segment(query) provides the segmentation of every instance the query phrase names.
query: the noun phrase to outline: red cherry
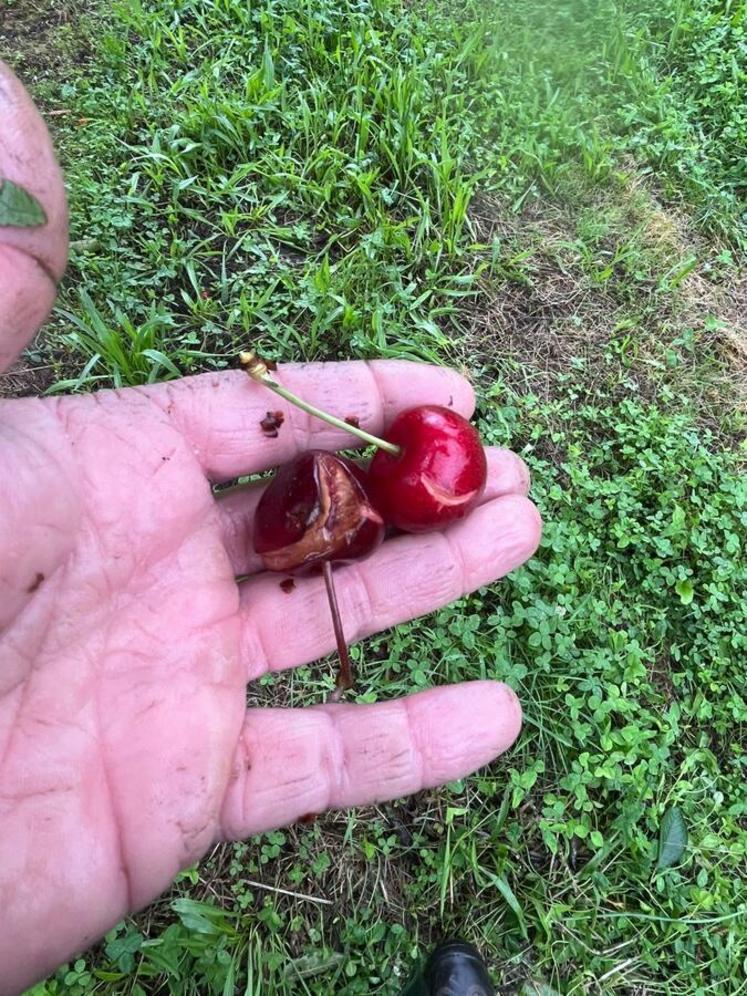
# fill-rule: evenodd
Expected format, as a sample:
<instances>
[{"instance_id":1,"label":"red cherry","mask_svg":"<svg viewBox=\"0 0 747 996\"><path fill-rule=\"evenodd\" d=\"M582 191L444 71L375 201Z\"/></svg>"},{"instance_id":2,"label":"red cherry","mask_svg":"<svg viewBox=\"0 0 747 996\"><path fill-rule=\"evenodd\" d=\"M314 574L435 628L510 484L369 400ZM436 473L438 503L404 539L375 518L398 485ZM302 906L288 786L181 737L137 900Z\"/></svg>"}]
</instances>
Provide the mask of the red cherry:
<instances>
[{"instance_id":1,"label":"red cherry","mask_svg":"<svg viewBox=\"0 0 747 996\"><path fill-rule=\"evenodd\" d=\"M404 411L398 415L386 433L385 439L401 448L400 456L395 456L381 449L376 452L369 469L368 491L387 522L406 532L422 532L435 529L464 517L476 504L485 487L487 472L487 462L478 432L467 420L449 408L433 405L423 405Z\"/></svg>"},{"instance_id":2,"label":"red cherry","mask_svg":"<svg viewBox=\"0 0 747 996\"><path fill-rule=\"evenodd\" d=\"M254 546L266 569L291 574L322 566L324 562L337 563L365 557L381 543L384 535L384 520L371 503L365 487L366 475L356 464L335 454L312 449L278 470L259 502L254 519Z\"/></svg>"},{"instance_id":3,"label":"red cherry","mask_svg":"<svg viewBox=\"0 0 747 996\"><path fill-rule=\"evenodd\" d=\"M379 448L367 475L348 460L323 451L311 451L279 470L263 496L255 513L254 544L268 570L290 573L322 567L341 664L332 701L338 701L343 691L353 686L353 676L334 589L332 563L365 557L383 540L384 520L407 532L428 531L462 518L477 502L486 484L487 466L479 435L472 425L450 409L439 406L421 406L402 413L389 428L388 439L381 439L360 428L356 415L342 419L313 406L280 384L270 374L276 367L251 350L241 352L239 362L250 378L304 411Z\"/></svg>"}]
</instances>

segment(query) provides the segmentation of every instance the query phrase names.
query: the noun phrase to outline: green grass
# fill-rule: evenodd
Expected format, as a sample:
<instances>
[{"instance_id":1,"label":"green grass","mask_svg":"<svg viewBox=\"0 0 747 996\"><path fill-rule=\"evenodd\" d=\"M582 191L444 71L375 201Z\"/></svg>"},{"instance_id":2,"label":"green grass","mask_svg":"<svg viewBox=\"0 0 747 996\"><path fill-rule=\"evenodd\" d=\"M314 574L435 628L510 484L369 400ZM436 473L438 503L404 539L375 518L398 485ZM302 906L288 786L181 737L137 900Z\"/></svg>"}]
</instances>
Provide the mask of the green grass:
<instances>
[{"instance_id":1,"label":"green grass","mask_svg":"<svg viewBox=\"0 0 747 996\"><path fill-rule=\"evenodd\" d=\"M70 111L54 121L73 207L73 258L57 312L28 361L52 365L56 390L137 384L228 364L249 339L278 359L395 356L464 364L478 387L480 428L489 442L515 447L529 463L546 528L539 556L510 578L434 615L356 647L364 702L470 677L499 677L515 686L526 708L525 731L509 755L478 776L408 801L341 814L216 851L145 915L120 925L102 945L37 988L36 993L398 993L415 957L444 930L464 933L484 949L507 992L734 993L746 991L744 792L745 528L744 423L730 350L739 340L739 251L745 244L744 2L623 0L405 5L394 0L150 0L130 0L79 23L96 41L85 65L55 72L35 87L42 103ZM296 705L319 701L330 669L315 667L260 682L259 697ZM675 806L684 814L689 843L674 866L657 868L660 822Z\"/></svg>"},{"instance_id":2,"label":"green grass","mask_svg":"<svg viewBox=\"0 0 747 996\"><path fill-rule=\"evenodd\" d=\"M451 355L461 335L461 309L484 274L501 277L508 265L499 240L481 238L469 211L476 191L496 194L513 206L527 205L542 192L583 203L590 188L618 170L628 149L643 149L666 193L694 194L700 214L739 245L743 234L735 205L742 181L744 130L734 98L713 119L695 116L696 86L682 114L676 59L688 60L694 32L685 3L673 3L668 16L646 14L643 2L625 14L615 2L565 2L549 19L544 3L494 8L470 0L459 28L441 4L403 14L397 3L325 4L313 9L298 0L268 0L258 5L192 3L126 4L114 8L113 28L97 41L97 61L62 87L47 88L53 102L72 106L84 122L62 132L74 219L73 274L65 302L87 325L64 339L93 362L85 377L140 382L149 378L148 357L123 370L114 343L123 316L146 342L158 326L159 354L166 346L182 371L225 362L225 352L251 335L283 356L406 355L435 361ZM706 127L725 136L702 144L696 169L693 135ZM87 290L103 319L94 330L80 291ZM672 141L663 145L657 120L668 115ZM646 43L647 31L660 22L666 42ZM741 39L725 49L739 66ZM731 81L726 62L711 72ZM655 76L660 61L671 75ZM120 353L133 348L126 335ZM150 358L163 375L162 358Z\"/></svg>"}]
</instances>

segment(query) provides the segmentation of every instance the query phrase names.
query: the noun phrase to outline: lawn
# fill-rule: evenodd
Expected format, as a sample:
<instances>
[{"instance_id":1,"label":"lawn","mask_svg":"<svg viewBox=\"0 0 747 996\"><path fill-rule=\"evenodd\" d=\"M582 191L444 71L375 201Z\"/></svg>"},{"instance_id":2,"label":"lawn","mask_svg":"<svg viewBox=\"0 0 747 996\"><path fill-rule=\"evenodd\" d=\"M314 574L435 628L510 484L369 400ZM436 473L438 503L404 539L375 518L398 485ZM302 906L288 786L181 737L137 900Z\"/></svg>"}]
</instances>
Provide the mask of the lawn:
<instances>
[{"instance_id":1,"label":"lawn","mask_svg":"<svg viewBox=\"0 0 747 996\"><path fill-rule=\"evenodd\" d=\"M507 756L472 778L392 804L339 814L215 850L145 914L118 925L105 942L33 990L33 994L398 994L415 958L444 932L457 931L481 946L504 993L746 993L747 925L744 695L747 653L746 482L747 282L742 258L747 242L747 4L742 0L524 0L520 3L440 0L137 0L96 7L0 1L0 47L49 116L69 185L73 253L56 312L20 364L0 381L0 395L138 384L230 365L249 340L277 360L383 356L413 358L462 367L477 387L479 427L489 443L511 446L527 460L546 527L540 553L515 575L431 616L368 640L355 649L361 701L370 702L446 682L488 676L510 682L525 705L525 731ZM251 700L298 705L320 701L330 682L329 662L260 681Z\"/></svg>"}]
</instances>

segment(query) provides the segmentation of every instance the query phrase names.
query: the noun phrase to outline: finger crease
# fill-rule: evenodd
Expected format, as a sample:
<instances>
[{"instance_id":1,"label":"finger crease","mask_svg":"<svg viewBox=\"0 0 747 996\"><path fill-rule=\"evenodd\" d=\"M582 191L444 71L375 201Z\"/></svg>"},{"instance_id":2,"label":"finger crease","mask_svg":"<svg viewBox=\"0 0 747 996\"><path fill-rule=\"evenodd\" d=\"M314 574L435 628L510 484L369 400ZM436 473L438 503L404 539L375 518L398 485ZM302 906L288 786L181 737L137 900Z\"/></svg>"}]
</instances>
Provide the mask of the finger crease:
<instances>
[{"instance_id":1,"label":"finger crease","mask_svg":"<svg viewBox=\"0 0 747 996\"><path fill-rule=\"evenodd\" d=\"M49 265L44 259L26 249L16 246L7 244L3 244L2 249L25 257L38 266L39 268L56 289L58 285L58 279Z\"/></svg>"},{"instance_id":2,"label":"finger crease","mask_svg":"<svg viewBox=\"0 0 747 996\"><path fill-rule=\"evenodd\" d=\"M355 633L349 637L351 641L358 640L364 637L371 631L369 625L374 616L373 600L369 586L366 571L361 565L350 565L348 569L352 568L352 578L354 583L351 587L351 593L353 604L353 617L356 622Z\"/></svg>"},{"instance_id":3,"label":"finger crease","mask_svg":"<svg viewBox=\"0 0 747 996\"><path fill-rule=\"evenodd\" d=\"M134 889L129 867L125 843L124 830L115 796L112 774L103 733L100 703L97 695L94 700L96 718L97 736L100 744L103 781L110 807L111 815L120 867L124 881L126 910L132 910L135 905Z\"/></svg>"},{"instance_id":4,"label":"finger crease","mask_svg":"<svg viewBox=\"0 0 747 996\"><path fill-rule=\"evenodd\" d=\"M328 783L327 798L324 809L338 808L341 801L349 796L349 777L350 757L346 747L346 740L340 728L337 711L325 711L329 734L326 740L327 747L323 752L323 758L322 762L326 770Z\"/></svg>"},{"instance_id":5,"label":"finger crease","mask_svg":"<svg viewBox=\"0 0 747 996\"><path fill-rule=\"evenodd\" d=\"M469 579L466 561L460 543L453 538L449 530L441 534L448 548L451 559L457 566L459 578L459 597L461 597L470 590L469 585Z\"/></svg>"},{"instance_id":6,"label":"finger crease","mask_svg":"<svg viewBox=\"0 0 747 996\"><path fill-rule=\"evenodd\" d=\"M314 427L318 422L320 432L329 427L318 421L315 417L283 399L283 409L285 413L285 422L290 424L292 431L295 448L299 454L313 447Z\"/></svg>"},{"instance_id":7,"label":"finger crease","mask_svg":"<svg viewBox=\"0 0 747 996\"><path fill-rule=\"evenodd\" d=\"M408 741L410 746L410 765L417 778L416 786L418 791L425 786L425 778L426 762L425 751L416 731L420 729L422 724L418 723L412 711L413 701L406 697L400 700L405 714L406 720Z\"/></svg>"},{"instance_id":8,"label":"finger crease","mask_svg":"<svg viewBox=\"0 0 747 996\"><path fill-rule=\"evenodd\" d=\"M374 387L373 395L377 401L378 405L378 410L376 416L376 423L381 426L382 432L386 427L384 424L384 416L387 409L387 399L384 392L375 367L370 361L365 361L365 368L369 374Z\"/></svg>"},{"instance_id":9,"label":"finger crease","mask_svg":"<svg viewBox=\"0 0 747 996\"><path fill-rule=\"evenodd\" d=\"M273 669L262 629L261 620L248 622L244 630L242 639L241 656L246 670L250 672L251 681Z\"/></svg>"}]
</instances>

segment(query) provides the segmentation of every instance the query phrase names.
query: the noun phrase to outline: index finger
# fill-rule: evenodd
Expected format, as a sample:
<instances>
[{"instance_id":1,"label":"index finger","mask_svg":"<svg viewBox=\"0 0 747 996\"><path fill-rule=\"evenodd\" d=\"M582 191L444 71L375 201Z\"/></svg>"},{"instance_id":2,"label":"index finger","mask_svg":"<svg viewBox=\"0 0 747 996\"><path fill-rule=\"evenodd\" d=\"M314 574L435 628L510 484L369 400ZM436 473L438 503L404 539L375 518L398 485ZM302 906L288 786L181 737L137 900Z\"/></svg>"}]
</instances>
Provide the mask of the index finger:
<instances>
[{"instance_id":1,"label":"index finger","mask_svg":"<svg viewBox=\"0 0 747 996\"><path fill-rule=\"evenodd\" d=\"M239 371L193 376L144 389L163 408L193 448L207 475L215 482L260 472L286 462L308 448L335 450L360 447L360 442L352 435L339 430L285 402L267 388L252 381L245 372ZM474 408L474 392L468 381L454 370L407 361L379 360L281 365L273 375L282 384L312 404L339 417L356 419L367 431L380 435L398 412L407 407L427 403L448 406L469 418ZM260 424L268 412L280 412L277 436L267 435Z\"/></svg>"}]
</instances>

